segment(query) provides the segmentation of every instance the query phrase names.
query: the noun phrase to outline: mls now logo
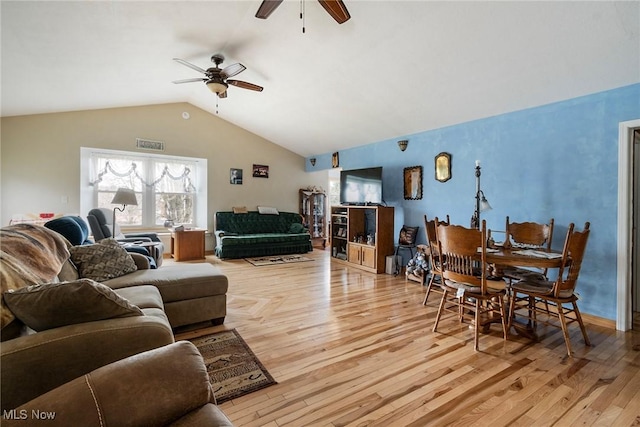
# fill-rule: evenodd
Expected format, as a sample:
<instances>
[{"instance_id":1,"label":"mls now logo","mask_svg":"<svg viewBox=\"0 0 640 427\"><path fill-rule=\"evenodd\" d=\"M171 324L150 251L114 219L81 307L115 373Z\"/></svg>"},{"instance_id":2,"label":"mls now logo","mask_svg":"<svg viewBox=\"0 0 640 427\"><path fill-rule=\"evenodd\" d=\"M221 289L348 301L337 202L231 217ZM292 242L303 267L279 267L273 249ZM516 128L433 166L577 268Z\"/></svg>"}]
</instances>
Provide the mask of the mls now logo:
<instances>
[{"instance_id":1,"label":"mls now logo","mask_svg":"<svg viewBox=\"0 0 640 427\"><path fill-rule=\"evenodd\" d=\"M41 420L51 420L55 419L56 413L54 412L35 410L28 411L23 409L24 410L11 409L13 410L4 410L2 414L2 419L17 420L24 420L28 419Z\"/></svg>"}]
</instances>

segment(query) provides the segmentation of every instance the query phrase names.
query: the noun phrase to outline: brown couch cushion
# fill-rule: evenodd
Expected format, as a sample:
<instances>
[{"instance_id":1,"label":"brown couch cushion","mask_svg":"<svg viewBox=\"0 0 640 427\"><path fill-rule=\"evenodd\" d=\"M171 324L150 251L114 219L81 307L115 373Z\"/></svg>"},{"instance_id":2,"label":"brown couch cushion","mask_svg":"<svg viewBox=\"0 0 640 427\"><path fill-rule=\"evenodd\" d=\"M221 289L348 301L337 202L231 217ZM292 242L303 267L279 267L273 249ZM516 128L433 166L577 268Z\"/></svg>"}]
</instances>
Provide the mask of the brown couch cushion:
<instances>
[{"instance_id":1,"label":"brown couch cushion","mask_svg":"<svg viewBox=\"0 0 640 427\"><path fill-rule=\"evenodd\" d=\"M70 249L71 259L76 266L81 277L91 279L100 282L124 275L137 270L136 263L128 252L114 239L110 238L101 240L98 244L75 246Z\"/></svg>"},{"instance_id":2,"label":"brown couch cushion","mask_svg":"<svg viewBox=\"0 0 640 427\"><path fill-rule=\"evenodd\" d=\"M152 284L157 287L165 304L177 301L188 300L218 295L225 295L228 289L228 279L219 268L207 263L185 264L164 266L160 269L140 270L128 275L105 281L104 284L114 289Z\"/></svg>"},{"instance_id":3,"label":"brown couch cushion","mask_svg":"<svg viewBox=\"0 0 640 427\"><path fill-rule=\"evenodd\" d=\"M89 279L82 279L72 282L64 282L34 285L4 293L5 302L19 320L34 330L39 331L75 324L120 317L138 316L143 314L139 307L131 304L107 286Z\"/></svg>"}]
</instances>

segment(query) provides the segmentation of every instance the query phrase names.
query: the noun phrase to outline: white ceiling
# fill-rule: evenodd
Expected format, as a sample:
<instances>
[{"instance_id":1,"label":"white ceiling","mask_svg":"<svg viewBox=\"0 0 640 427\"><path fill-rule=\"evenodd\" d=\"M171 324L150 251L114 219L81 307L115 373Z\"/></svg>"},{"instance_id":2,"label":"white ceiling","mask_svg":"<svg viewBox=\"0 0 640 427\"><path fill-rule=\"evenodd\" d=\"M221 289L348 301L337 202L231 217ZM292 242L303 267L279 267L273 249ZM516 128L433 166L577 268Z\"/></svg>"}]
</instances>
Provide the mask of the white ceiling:
<instances>
[{"instance_id":1,"label":"white ceiling","mask_svg":"<svg viewBox=\"0 0 640 427\"><path fill-rule=\"evenodd\" d=\"M628 85L640 82L640 2L529 2L344 1L352 18L339 26L315 0L305 0L306 31L303 35L299 1L286 1L265 21L254 17L261 1L1 1L1 116L6 116L187 101L215 115L217 98L201 82L173 85L172 80L199 77L198 73L171 60L176 56L204 68L211 67L210 55L221 51L227 58L222 67L240 61L248 69L234 78L265 86L261 93L230 86L227 98L219 101L218 116L303 156L325 153Z\"/></svg>"}]
</instances>

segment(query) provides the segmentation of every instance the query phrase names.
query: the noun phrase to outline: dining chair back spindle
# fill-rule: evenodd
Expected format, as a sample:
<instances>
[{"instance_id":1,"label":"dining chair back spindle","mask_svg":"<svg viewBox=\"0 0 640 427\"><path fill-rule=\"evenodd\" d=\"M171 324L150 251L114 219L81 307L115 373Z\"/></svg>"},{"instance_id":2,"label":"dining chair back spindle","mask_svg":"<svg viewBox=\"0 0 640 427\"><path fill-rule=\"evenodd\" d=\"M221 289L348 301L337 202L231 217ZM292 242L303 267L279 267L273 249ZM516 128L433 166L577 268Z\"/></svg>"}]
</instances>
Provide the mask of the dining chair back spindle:
<instances>
[{"instance_id":1,"label":"dining chair back spindle","mask_svg":"<svg viewBox=\"0 0 640 427\"><path fill-rule=\"evenodd\" d=\"M511 289L509 312L509 330L514 320L514 316L519 315L536 324L538 320L538 314L546 314L546 319L542 323L558 327L557 323L549 321L557 318L565 340L568 355L572 357L572 350L568 330L568 323L578 322L586 345L591 346L577 303L578 297L575 292L590 231L590 223L586 222L583 231L575 231L573 222L569 225L562 253L562 266L559 270L557 278L553 281L530 278L526 278L512 284ZM556 308L556 312L547 310L550 305ZM520 314L522 310L527 314ZM546 307L541 307L542 303Z\"/></svg>"},{"instance_id":2,"label":"dining chair back spindle","mask_svg":"<svg viewBox=\"0 0 640 427\"><path fill-rule=\"evenodd\" d=\"M439 252L446 262L442 263L442 281L441 286L443 293L433 329L436 333L443 311L456 313L456 318L463 320L473 314L474 338L474 350L478 351L479 329L499 320L502 326L503 338L507 338L507 326L504 301L505 289L503 280L489 281L489 265L486 261L486 251L487 237L486 223L483 219L481 230L456 225L440 226L436 220L436 229Z\"/></svg>"},{"instance_id":3,"label":"dining chair back spindle","mask_svg":"<svg viewBox=\"0 0 640 427\"><path fill-rule=\"evenodd\" d=\"M424 227L426 235L427 243L429 250L430 276L427 286L423 305L426 305L430 294L433 289L440 293L441 291L439 287L434 288L433 286L437 279L437 283L441 283L441 276L442 272L441 263L442 262L438 248L436 230L436 219L440 225L445 226L450 225L450 220L449 215L446 215L446 220L440 220L437 218L433 220L429 220L426 214L424 216Z\"/></svg>"}]
</instances>

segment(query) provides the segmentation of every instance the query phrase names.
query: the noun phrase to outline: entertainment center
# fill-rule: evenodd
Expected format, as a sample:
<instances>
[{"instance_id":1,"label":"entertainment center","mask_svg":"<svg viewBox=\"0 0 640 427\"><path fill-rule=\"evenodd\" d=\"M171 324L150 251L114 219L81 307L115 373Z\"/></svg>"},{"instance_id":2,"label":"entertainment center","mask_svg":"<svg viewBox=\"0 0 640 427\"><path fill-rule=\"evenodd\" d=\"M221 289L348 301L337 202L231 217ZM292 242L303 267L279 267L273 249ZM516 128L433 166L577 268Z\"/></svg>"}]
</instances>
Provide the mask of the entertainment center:
<instances>
[{"instance_id":1,"label":"entertainment center","mask_svg":"<svg viewBox=\"0 0 640 427\"><path fill-rule=\"evenodd\" d=\"M353 206L331 206L331 261L346 264L373 273L384 273L386 256L394 254L394 207L355 205Z\"/></svg>"}]
</instances>

